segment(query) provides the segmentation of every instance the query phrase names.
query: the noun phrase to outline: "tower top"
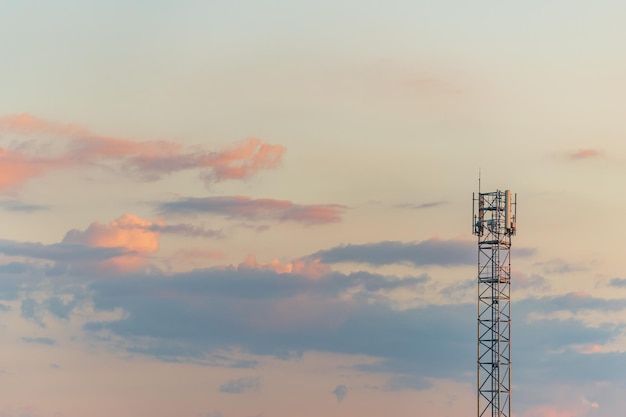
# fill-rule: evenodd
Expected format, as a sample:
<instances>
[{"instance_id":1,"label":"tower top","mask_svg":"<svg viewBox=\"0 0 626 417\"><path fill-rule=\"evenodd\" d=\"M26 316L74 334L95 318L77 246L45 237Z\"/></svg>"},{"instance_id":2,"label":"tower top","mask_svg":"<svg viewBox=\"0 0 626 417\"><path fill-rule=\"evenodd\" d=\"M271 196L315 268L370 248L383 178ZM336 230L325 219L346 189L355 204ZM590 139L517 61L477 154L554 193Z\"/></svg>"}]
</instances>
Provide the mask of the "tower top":
<instances>
[{"instance_id":1,"label":"tower top","mask_svg":"<svg viewBox=\"0 0 626 417\"><path fill-rule=\"evenodd\" d=\"M473 234L482 237L487 230L491 234L498 236L514 236L516 233L516 219L517 195L508 190L502 191L498 190L494 192L480 192L480 179L479 181L479 192L477 197L474 193L473 200Z\"/></svg>"}]
</instances>

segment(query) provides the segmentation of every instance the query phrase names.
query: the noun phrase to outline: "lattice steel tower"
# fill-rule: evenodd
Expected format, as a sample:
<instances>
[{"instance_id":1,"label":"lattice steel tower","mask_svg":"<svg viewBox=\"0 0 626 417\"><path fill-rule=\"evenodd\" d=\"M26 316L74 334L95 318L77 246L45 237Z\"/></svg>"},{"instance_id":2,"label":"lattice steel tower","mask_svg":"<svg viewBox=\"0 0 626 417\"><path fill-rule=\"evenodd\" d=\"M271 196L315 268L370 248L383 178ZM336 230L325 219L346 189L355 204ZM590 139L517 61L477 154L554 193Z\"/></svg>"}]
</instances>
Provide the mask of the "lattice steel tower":
<instances>
[{"instance_id":1,"label":"lattice steel tower","mask_svg":"<svg viewBox=\"0 0 626 417\"><path fill-rule=\"evenodd\" d=\"M479 186L478 196L473 195L473 217L474 225L473 232L478 238L478 324L477 379L478 417L511 417L511 348L510 329L511 325L510 294L511 262L510 254L512 237L516 231L516 194L513 198L510 190L482 193Z\"/></svg>"}]
</instances>

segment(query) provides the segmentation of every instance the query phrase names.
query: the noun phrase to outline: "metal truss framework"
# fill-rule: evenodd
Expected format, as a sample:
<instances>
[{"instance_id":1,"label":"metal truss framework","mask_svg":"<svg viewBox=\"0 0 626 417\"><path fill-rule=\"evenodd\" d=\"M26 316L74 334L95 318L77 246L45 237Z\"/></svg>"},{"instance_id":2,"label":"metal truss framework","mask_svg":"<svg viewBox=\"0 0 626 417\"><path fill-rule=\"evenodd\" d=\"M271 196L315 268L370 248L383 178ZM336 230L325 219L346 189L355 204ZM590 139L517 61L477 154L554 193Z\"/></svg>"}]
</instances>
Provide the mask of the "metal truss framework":
<instances>
[{"instance_id":1,"label":"metal truss framework","mask_svg":"<svg viewBox=\"0 0 626 417\"><path fill-rule=\"evenodd\" d=\"M511 264L510 252L511 246L511 238L516 232L515 212L516 206L516 195L514 201L509 190L483 193L474 196L474 233L478 238L478 330L477 375L478 417L511 417L511 348L510 329L511 325L510 294Z\"/></svg>"}]
</instances>

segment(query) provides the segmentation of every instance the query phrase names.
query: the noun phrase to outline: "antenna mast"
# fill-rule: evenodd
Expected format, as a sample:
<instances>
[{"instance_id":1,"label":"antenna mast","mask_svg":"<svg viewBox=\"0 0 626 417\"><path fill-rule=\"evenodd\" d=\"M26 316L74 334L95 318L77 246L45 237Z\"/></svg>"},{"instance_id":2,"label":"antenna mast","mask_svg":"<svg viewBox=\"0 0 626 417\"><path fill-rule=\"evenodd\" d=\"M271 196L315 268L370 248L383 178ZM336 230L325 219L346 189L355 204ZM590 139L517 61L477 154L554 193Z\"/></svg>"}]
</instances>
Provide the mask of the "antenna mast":
<instances>
[{"instance_id":1,"label":"antenna mast","mask_svg":"<svg viewBox=\"0 0 626 417\"><path fill-rule=\"evenodd\" d=\"M477 376L478 417L511 417L511 357L510 334L511 319L510 306L510 289L511 267L510 257L511 239L516 233L516 195L512 196L510 190L482 193L480 189L480 170L479 173L479 196L473 195L473 234L478 237L478 329Z\"/></svg>"}]
</instances>

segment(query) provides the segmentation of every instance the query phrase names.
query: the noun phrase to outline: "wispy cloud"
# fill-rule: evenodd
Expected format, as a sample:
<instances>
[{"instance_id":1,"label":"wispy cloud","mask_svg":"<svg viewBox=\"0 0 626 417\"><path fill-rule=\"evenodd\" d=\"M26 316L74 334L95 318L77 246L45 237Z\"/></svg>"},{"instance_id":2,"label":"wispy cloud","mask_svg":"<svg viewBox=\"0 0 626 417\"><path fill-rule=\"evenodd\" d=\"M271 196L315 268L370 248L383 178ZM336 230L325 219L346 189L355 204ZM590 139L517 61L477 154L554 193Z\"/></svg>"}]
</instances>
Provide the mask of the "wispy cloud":
<instances>
[{"instance_id":1,"label":"wispy cloud","mask_svg":"<svg viewBox=\"0 0 626 417\"><path fill-rule=\"evenodd\" d=\"M394 376L389 379L384 387L385 390L392 391L398 391L413 390L420 391L428 389L432 387L432 383L427 379L421 376L417 375L400 375L398 376Z\"/></svg>"},{"instance_id":2,"label":"wispy cloud","mask_svg":"<svg viewBox=\"0 0 626 417\"><path fill-rule=\"evenodd\" d=\"M231 380L224 384L220 385L220 392L224 393L237 394L242 394L246 392L253 391L259 391L261 386L260 377L254 377L252 378L240 378L233 380Z\"/></svg>"},{"instance_id":3,"label":"wispy cloud","mask_svg":"<svg viewBox=\"0 0 626 417\"><path fill-rule=\"evenodd\" d=\"M414 204L410 203L400 204L395 207L401 208L419 210L438 207L448 204L448 202L446 201L431 201L433 202L429 202Z\"/></svg>"},{"instance_id":4,"label":"wispy cloud","mask_svg":"<svg viewBox=\"0 0 626 417\"><path fill-rule=\"evenodd\" d=\"M116 247L101 247L97 248L88 246L83 244L63 243L45 244L34 242L22 242L6 240L0 240L0 253L10 256L26 257L61 262L72 262L81 260L86 261L100 261L127 254L124 249Z\"/></svg>"},{"instance_id":5,"label":"wispy cloud","mask_svg":"<svg viewBox=\"0 0 626 417\"><path fill-rule=\"evenodd\" d=\"M53 345L57 343L54 339L43 337L22 337L21 340L25 343L32 344Z\"/></svg>"},{"instance_id":6,"label":"wispy cloud","mask_svg":"<svg viewBox=\"0 0 626 417\"><path fill-rule=\"evenodd\" d=\"M622 288L626 288L626 278L619 278L615 277L617 278L613 278L609 281L609 285L615 287Z\"/></svg>"},{"instance_id":7,"label":"wispy cloud","mask_svg":"<svg viewBox=\"0 0 626 417\"><path fill-rule=\"evenodd\" d=\"M44 211L49 209L47 206L34 204L30 204L26 203L16 200L5 200L0 202L0 207L6 211L30 213L31 212Z\"/></svg>"},{"instance_id":8,"label":"wispy cloud","mask_svg":"<svg viewBox=\"0 0 626 417\"><path fill-rule=\"evenodd\" d=\"M364 263L376 266L395 264L409 264L417 266L425 266L432 265L449 266L470 265L476 263L476 248L475 243L463 240L443 240L432 239L420 242L409 242L387 241L364 244L348 244L317 252L311 255L310 258L318 258L325 263L336 263L347 262Z\"/></svg>"},{"instance_id":9,"label":"wispy cloud","mask_svg":"<svg viewBox=\"0 0 626 417\"><path fill-rule=\"evenodd\" d=\"M246 259L238 265L238 269L252 269L273 271L277 273L283 273L298 274L313 278L318 278L328 274L331 270L330 266L322 263L317 259L297 259L290 262L282 262L277 259L272 260L271 262L265 263L257 261L256 256L251 254L246 257Z\"/></svg>"},{"instance_id":10,"label":"wispy cloud","mask_svg":"<svg viewBox=\"0 0 626 417\"><path fill-rule=\"evenodd\" d=\"M571 160L580 160L589 159L600 158L604 157L604 153L602 150L590 148L583 148L585 149L580 149L570 152L566 154L567 158Z\"/></svg>"},{"instance_id":11,"label":"wispy cloud","mask_svg":"<svg viewBox=\"0 0 626 417\"><path fill-rule=\"evenodd\" d=\"M340 222L346 207L337 204L315 205L297 204L287 200L267 199L255 199L245 196L219 196L221 197L185 198L169 202L160 203L157 208L161 214L166 215L215 214L235 218L249 220L273 220L281 222L289 221L312 225Z\"/></svg>"},{"instance_id":12,"label":"wispy cloud","mask_svg":"<svg viewBox=\"0 0 626 417\"><path fill-rule=\"evenodd\" d=\"M561 259L554 259L547 261L534 263L534 267L535 266L542 268L543 272L549 274L565 274L580 271L584 271L589 269L589 266L579 263L575 263L567 262Z\"/></svg>"},{"instance_id":13,"label":"wispy cloud","mask_svg":"<svg viewBox=\"0 0 626 417\"><path fill-rule=\"evenodd\" d=\"M322 262L331 264L346 262L363 263L375 266L398 264L407 264L417 266L429 266L433 265L448 266L471 265L476 263L476 246L473 241L452 239L448 240L430 239L420 242L409 242L387 241L363 244L350 244L337 246L326 250L321 250L307 257L312 258L319 258ZM531 248L517 248L515 252L516 256L525 257L535 252Z\"/></svg>"},{"instance_id":14,"label":"wispy cloud","mask_svg":"<svg viewBox=\"0 0 626 417\"><path fill-rule=\"evenodd\" d=\"M345 385L341 384L341 385L336 386L332 392L333 394L336 398L339 403L344 402L342 401L346 398L348 391L348 387Z\"/></svg>"},{"instance_id":15,"label":"wispy cloud","mask_svg":"<svg viewBox=\"0 0 626 417\"><path fill-rule=\"evenodd\" d=\"M233 148L219 151L211 151L201 148L186 149L177 143L165 141L150 141L142 142L96 134L83 127L72 124L62 124L45 120L28 114L0 116L0 133L9 133L18 138L9 148L0 148L0 162L4 168L0 178L0 190L15 187L30 179L44 175L55 170L96 163L109 163L144 180L155 180L165 175L186 170L200 170L202 178L208 183L212 183L232 179L246 179L260 171L277 167L280 163L285 150L284 146L265 143L257 138L250 138L237 144Z\"/></svg>"}]
</instances>

